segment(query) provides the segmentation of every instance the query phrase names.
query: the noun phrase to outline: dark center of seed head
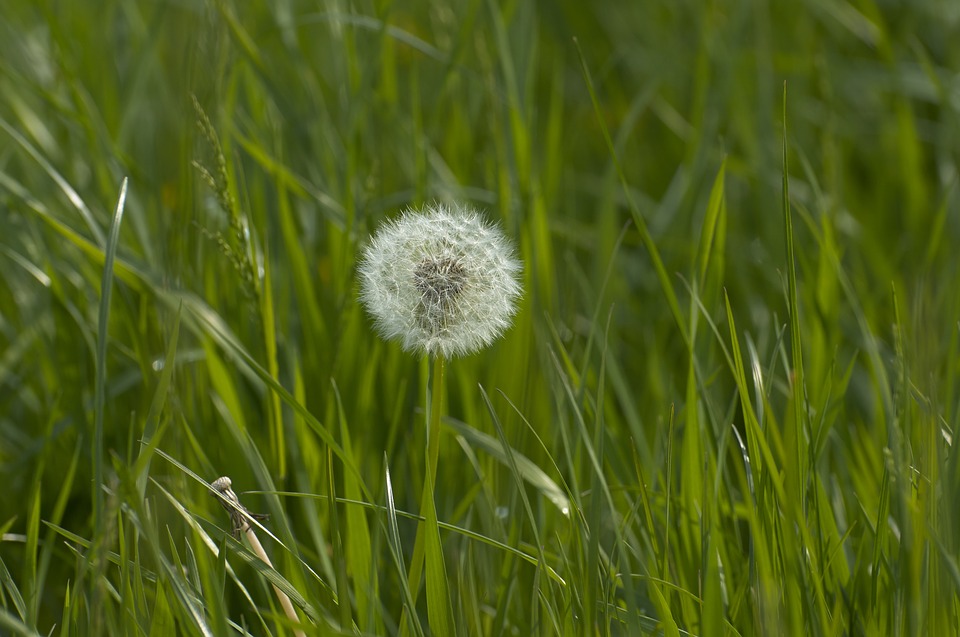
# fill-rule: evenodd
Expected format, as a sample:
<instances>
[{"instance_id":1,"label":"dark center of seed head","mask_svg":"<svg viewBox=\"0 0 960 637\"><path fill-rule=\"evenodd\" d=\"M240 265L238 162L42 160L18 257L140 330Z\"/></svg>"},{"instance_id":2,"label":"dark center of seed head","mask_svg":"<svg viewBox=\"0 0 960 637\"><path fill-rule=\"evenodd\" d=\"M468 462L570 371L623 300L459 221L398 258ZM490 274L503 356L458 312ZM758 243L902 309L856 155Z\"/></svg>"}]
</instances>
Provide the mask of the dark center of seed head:
<instances>
[{"instance_id":1,"label":"dark center of seed head","mask_svg":"<svg viewBox=\"0 0 960 637\"><path fill-rule=\"evenodd\" d=\"M464 268L456 259L448 257L428 258L421 261L414 271L415 284L421 295L421 301L428 311L431 309L446 310L463 288L466 281L466 274Z\"/></svg>"}]
</instances>

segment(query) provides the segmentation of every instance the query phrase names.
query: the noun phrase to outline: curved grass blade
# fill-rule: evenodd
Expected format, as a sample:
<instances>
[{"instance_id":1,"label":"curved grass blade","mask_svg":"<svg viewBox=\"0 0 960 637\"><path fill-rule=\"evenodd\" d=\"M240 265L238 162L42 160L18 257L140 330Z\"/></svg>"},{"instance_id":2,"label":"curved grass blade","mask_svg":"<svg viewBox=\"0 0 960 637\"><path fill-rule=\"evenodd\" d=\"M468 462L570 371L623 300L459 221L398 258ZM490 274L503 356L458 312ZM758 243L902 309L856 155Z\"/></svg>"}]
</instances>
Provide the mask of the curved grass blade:
<instances>
[{"instance_id":1,"label":"curved grass blade","mask_svg":"<svg viewBox=\"0 0 960 637\"><path fill-rule=\"evenodd\" d=\"M27 614L27 609L24 599L5 564L2 558L0 558L0 585L5 590L18 614L21 620L25 619Z\"/></svg>"},{"instance_id":2,"label":"curved grass blade","mask_svg":"<svg viewBox=\"0 0 960 637\"><path fill-rule=\"evenodd\" d=\"M539 564L538 558L533 555L472 530L446 522L438 521L438 527L442 530L454 533L489 546L512 554L535 566ZM347 498L338 498L336 502L352 506L365 508L382 513L388 510L384 506ZM281 491L271 493L279 496L312 498L322 500L329 496ZM425 518L420 515L401 510L395 510L396 516L423 522ZM555 570L548 566L544 568L552 579L559 584L565 586L566 582ZM260 491L246 491L245 493L252 494L265 493Z\"/></svg>"},{"instance_id":3,"label":"curved grass blade","mask_svg":"<svg viewBox=\"0 0 960 637\"><path fill-rule=\"evenodd\" d=\"M567 517L570 512L570 501L565 492L537 465L527 457L512 449L507 450L503 442L478 430L463 422L446 416L443 422L469 441L473 445L481 448L507 467L511 467L511 458L519 476L539 491Z\"/></svg>"},{"instance_id":4,"label":"curved grass blade","mask_svg":"<svg viewBox=\"0 0 960 637\"><path fill-rule=\"evenodd\" d=\"M91 211L77 192L41 153L24 137L4 119L0 116L0 128L4 129L43 169L53 180L70 202L77 210L89 229L97 245L104 246L105 239L102 231L96 222ZM126 177L124 183L124 191L126 184Z\"/></svg>"},{"instance_id":5,"label":"curved grass blade","mask_svg":"<svg viewBox=\"0 0 960 637\"><path fill-rule=\"evenodd\" d=\"M5 634L22 636L27 637L41 637L40 633L31 628L4 609L0 609L0 628L11 632Z\"/></svg>"}]
</instances>

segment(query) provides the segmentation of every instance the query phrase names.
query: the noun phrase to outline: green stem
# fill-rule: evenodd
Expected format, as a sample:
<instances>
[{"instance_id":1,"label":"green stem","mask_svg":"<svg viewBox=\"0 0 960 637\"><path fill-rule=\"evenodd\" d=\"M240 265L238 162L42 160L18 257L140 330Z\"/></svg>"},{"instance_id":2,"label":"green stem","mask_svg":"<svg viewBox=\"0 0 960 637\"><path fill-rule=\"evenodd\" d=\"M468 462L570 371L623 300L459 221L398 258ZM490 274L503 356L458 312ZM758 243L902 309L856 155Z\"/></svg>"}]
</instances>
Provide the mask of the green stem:
<instances>
[{"instance_id":1,"label":"green stem","mask_svg":"<svg viewBox=\"0 0 960 637\"><path fill-rule=\"evenodd\" d=\"M425 559L427 574L426 581L428 620L433 633L439 635L451 635L451 609L434 495L440 448L440 426L444 385L445 360L441 355L433 359L427 386L427 433L425 481L421 501L421 514L425 517L418 527L408 581L414 605L418 596L421 576ZM406 634L406 622L401 621L402 634Z\"/></svg>"},{"instance_id":2,"label":"green stem","mask_svg":"<svg viewBox=\"0 0 960 637\"><path fill-rule=\"evenodd\" d=\"M433 491L437 473L440 444L440 426L445 377L445 360L441 355L434 359L428 384L429 389L427 395L427 408L429 412L429 417L427 425L427 457L426 476L429 483L429 491L425 486L422 506L426 505L426 500L433 502Z\"/></svg>"}]
</instances>

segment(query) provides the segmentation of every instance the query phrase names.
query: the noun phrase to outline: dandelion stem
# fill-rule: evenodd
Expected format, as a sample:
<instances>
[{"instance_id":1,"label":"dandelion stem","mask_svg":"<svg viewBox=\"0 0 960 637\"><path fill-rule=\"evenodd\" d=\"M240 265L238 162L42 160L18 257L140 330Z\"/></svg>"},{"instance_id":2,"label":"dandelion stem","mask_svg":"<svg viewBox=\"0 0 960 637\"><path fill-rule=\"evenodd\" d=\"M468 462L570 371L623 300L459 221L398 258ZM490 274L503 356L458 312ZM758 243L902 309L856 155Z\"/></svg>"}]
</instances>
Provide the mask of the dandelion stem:
<instances>
[{"instance_id":1,"label":"dandelion stem","mask_svg":"<svg viewBox=\"0 0 960 637\"><path fill-rule=\"evenodd\" d=\"M445 377L445 358L439 355L434 358L428 385L432 387L427 396L427 407L429 411L429 419L427 429L427 475L431 485L431 491L429 499L433 502L433 487L436 479L440 444L440 426Z\"/></svg>"},{"instance_id":2,"label":"dandelion stem","mask_svg":"<svg viewBox=\"0 0 960 637\"><path fill-rule=\"evenodd\" d=\"M439 355L433 358L427 386L427 433L425 481L421 501L421 513L424 518L418 528L408 580L415 604L418 595L421 575L426 560L426 580L428 620L433 633L439 635L452 634L451 609L434 495L439 458L442 399L444 393L445 359ZM408 624L401 622L404 628Z\"/></svg>"}]
</instances>

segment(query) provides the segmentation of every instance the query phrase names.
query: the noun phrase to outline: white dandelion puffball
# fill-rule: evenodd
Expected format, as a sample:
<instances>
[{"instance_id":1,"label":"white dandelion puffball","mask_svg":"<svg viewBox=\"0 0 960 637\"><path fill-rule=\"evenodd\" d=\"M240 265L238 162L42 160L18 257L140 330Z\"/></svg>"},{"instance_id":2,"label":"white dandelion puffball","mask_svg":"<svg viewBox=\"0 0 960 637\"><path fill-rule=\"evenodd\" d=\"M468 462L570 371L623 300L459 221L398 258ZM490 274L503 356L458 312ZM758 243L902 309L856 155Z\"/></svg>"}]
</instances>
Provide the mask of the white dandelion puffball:
<instances>
[{"instance_id":1,"label":"white dandelion puffball","mask_svg":"<svg viewBox=\"0 0 960 637\"><path fill-rule=\"evenodd\" d=\"M518 278L523 266L515 256L513 247L498 226L485 221L476 211L465 206L436 204L421 211L407 210L398 219L382 224L363 253L359 268L361 290L360 297L384 339L400 338L405 350L415 350L448 358L472 353L491 343L509 327L521 289Z\"/></svg>"}]
</instances>

